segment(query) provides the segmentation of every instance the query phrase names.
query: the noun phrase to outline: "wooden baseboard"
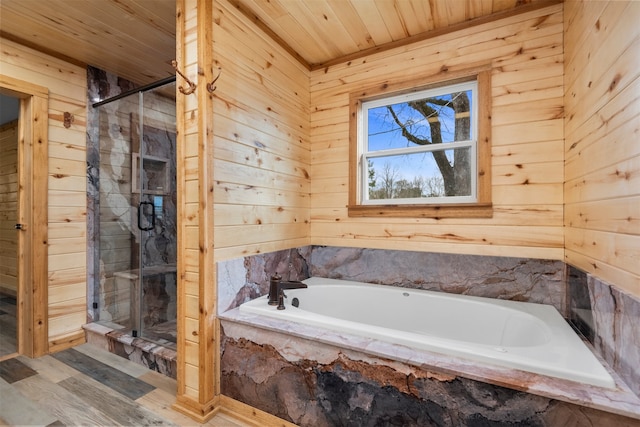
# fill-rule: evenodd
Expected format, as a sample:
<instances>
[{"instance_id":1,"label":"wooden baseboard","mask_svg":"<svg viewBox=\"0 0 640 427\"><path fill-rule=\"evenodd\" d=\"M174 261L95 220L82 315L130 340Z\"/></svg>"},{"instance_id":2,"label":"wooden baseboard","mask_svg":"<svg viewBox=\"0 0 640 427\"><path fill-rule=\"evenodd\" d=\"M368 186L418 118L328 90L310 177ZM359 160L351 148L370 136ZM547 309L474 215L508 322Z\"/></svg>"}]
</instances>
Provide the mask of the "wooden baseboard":
<instances>
[{"instance_id":1,"label":"wooden baseboard","mask_svg":"<svg viewBox=\"0 0 640 427\"><path fill-rule=\"evenodd\" d=\"M226 415L248 424L258 427L296 427L296 425L273 415L236 400L220 394L218 411Z\"/></svg>"},{"instance_id":2,"label":"wooden baseboard","mask_svg":"<svg viewBox=\"0 0 640 427\"><path fill-rule=\"evenodd\" d=\"M192 399L185 396L177 396L176 401L172 406L172 409L185 415L202 424L203 424L210 420L219 410L218 405L218 399L216 398L206 404L202 404Z\"/></svg>"},{"instance_id":3,"label":"wooden baseboard","mask_svg":"<svg viewBox=\"0 0 640 427\"><path fill-rule=\"evenodd\" d=\"M54 338L49 340L48 345L48 353L54 353L79 345L86 342L85 330L81 330L76 332L59 337Z\"/></svg>"}]
</instances>

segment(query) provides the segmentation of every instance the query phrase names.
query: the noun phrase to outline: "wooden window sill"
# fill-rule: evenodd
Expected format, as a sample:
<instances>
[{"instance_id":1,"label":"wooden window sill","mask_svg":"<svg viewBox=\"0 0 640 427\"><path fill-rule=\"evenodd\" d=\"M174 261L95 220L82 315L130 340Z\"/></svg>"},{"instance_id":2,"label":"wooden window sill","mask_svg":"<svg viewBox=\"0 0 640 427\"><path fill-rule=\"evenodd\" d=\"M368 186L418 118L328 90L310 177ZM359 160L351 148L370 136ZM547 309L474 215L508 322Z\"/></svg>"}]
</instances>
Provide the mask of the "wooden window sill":
<instances>
[{"instance_id":1,"label":"wooden window sill","mask_svg":"<svg viewBox=\"0 0 640 427\"><path fill-rule=\"evenodd\" d=\"M348 217L393 217L416 218L431 218L435 219L450 218L491 218L493 215L493 208L491 203L477 203L473 204L429 205L348 205Z\"/></svg>"}]
</instances>

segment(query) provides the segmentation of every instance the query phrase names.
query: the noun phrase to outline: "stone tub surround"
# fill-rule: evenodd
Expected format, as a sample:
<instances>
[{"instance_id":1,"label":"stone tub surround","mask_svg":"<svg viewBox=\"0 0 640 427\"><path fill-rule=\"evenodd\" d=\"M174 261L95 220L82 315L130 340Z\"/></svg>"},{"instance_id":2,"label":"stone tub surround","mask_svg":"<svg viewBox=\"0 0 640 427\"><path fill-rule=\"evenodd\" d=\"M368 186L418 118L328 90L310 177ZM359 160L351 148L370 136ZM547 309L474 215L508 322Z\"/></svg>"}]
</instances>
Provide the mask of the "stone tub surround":
<instances>
[{"instance_id":1,"label":"stone tub surround","mask_svg":"<svg viewBox=\"0 0 640 427\"><path fill-rule=\"evenodd\" d=\"M569 265L567 272L569 310L569 321L586 337L592 342L596 353L604 359L626 382L635 394L640 397L640 299L625 292Z\"/></svg>"},{"instance_id":2,"label":"stone tub surround","mask_svg":"<svg viewBox=\"0 0 640 427\"><path fill-rule=\"evenodd\" d=\"M268 293L269 278L276 271L286 280L303 280L311 276L323 277L477 296L547 304L553 305L566 318L566 289L564 281L564 263L560 261L502 257L354 248L315 246L297 248L256 255L219 262L217 266L218 278L218 312L224 312L250 300Z\"/></svg>"},{"instance_id":3,"label":"stone tub surround","mask_svg":"<svg viewBox=\"0 0 640 427\"><path fill-rule=\"evenodd\" d=\"M135 338L118 329L96 323L91 323L83 326L86 336L87 342L98 347L153 370L171 378L176 379L177 373L177 352L173 349L162 346L140 338Z\"/></svg>"},{"instance_id":4,"label":"stone tub surround","mask_svg":"<svg viewBox=\"0 0 640 427\"><path fill-rule=\"evenodd\" d=\"M221 315L222 338L221 365L221 393L303 426L364 425L443 426L474 425L597 425L640 426L640 401L613 372L619 386L615 390L597 387L424 351L416 351L404 346L390 345L379 341L265 317L240 313L237 308Z\"/></svg>"},{"instance_id":5,"label":"stone tub surround","mask_svg":"<svg viewBox=\"0 0 640 427\"><path fill-rule=\"evenodd\" d=\"M225 312L244 302L268 293L268 277L276 270L287 280L289 274L295 274L296 280L317 276L505 299L551 304L574 323L579 315L582 323L593 325L589 328L577 327L591 343L595 354L617 373L613 377L620 382L620 391L613 395L590 386L576 388L575 383L552 379L536 383L529 373L517 381L508 382L520 371L512 371L492 377L486 367L466 362L453 368L457 375L476 380L523 390L524 383L528 392L557 400L567 399L580 405L635 416L640 409L639 396L629 396L630 390L637 394L640 383L635 367L640 366L640 346L638 342L640 322L640 306L638 300L559 261L388 250L312 246L230 260L218 263L218 311L223 319L254 324L257 318L238 318L234 311ZM348 340L337 338L331 345L349 346L360 339L352 337ZM279 325L275 330L299 336L300 325L293 329ZM366 342L360 347L368 352L380 344ZM620 404L634 406L630 413L624 408L619 412L617 402L620 398ZM266 326L256 323L256 327L272 328L270 319L262 319ZM292 254L296 254L296 268L287 263ZM439 368L447 365L440 361L434 361ZM326 331L317 333L326 337ZM383 353L380 357L391 357Z\"/></svg>"}]
</instances>

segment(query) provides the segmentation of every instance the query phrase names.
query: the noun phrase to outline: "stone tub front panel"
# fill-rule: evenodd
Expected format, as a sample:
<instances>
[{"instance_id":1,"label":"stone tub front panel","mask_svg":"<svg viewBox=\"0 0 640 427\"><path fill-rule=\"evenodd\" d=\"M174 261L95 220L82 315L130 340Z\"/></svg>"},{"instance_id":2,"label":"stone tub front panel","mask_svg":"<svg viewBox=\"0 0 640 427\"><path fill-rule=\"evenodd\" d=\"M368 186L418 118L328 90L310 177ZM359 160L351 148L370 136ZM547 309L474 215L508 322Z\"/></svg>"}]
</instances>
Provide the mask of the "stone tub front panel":
<instances>
[{"instance_id":1,"label":"stone tub front panel","mask_svg":"<svg viewBox=\"0 0 640 427\"><path fill-rule=\"evenodd\" d=\"M568 426L595 425L639 426L639 421L613 414L445 373L420 368L300 338L223 321L222 327L221 386L223 394L302 426L483 426L487 425Z\"/></svg>"}]
</instances>

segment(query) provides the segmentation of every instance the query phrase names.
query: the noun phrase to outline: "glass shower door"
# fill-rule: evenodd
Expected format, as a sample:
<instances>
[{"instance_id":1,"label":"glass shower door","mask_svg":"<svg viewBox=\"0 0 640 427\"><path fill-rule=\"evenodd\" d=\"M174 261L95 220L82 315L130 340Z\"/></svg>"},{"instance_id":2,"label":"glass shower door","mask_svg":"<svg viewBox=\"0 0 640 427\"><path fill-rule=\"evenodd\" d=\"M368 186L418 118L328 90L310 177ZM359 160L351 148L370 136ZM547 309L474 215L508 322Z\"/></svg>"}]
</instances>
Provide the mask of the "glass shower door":
<instances>
[{"instance_id":1,"label":"glass shower door","mask_svg":"<svg viewBox=\"0 0 640 427\"><path fill-rule=\"evenodd\" d=\"M135 170L138 174L134 188L138 190L137 197L137 227L140 233L139 256L140 274L139 288L137 293L139 312L135 315L140 336L164 344L176 342L176 300L177 296L176 263L177 255L176 232L176 168L175 115L175 84L169 84L144 93L141 101L140 122L133 140L133 148L139 148L133 155Z\"/></svg>"},{"instance_id":2,"label":"glass shower door","mask_svg":"<svg viewBox=\"0 0 640 427\"><path fill-rule=\"evenodd\" d=\"M176 344L176 201L175 82L144 92L138 92L100 106L100 143L99 180L100 196L97 228L99 239L99 272L95 275L100 278L96 320L110 328L128 331L131 335L148 339L170 347Z\"/></svg>"}]
</instances>

